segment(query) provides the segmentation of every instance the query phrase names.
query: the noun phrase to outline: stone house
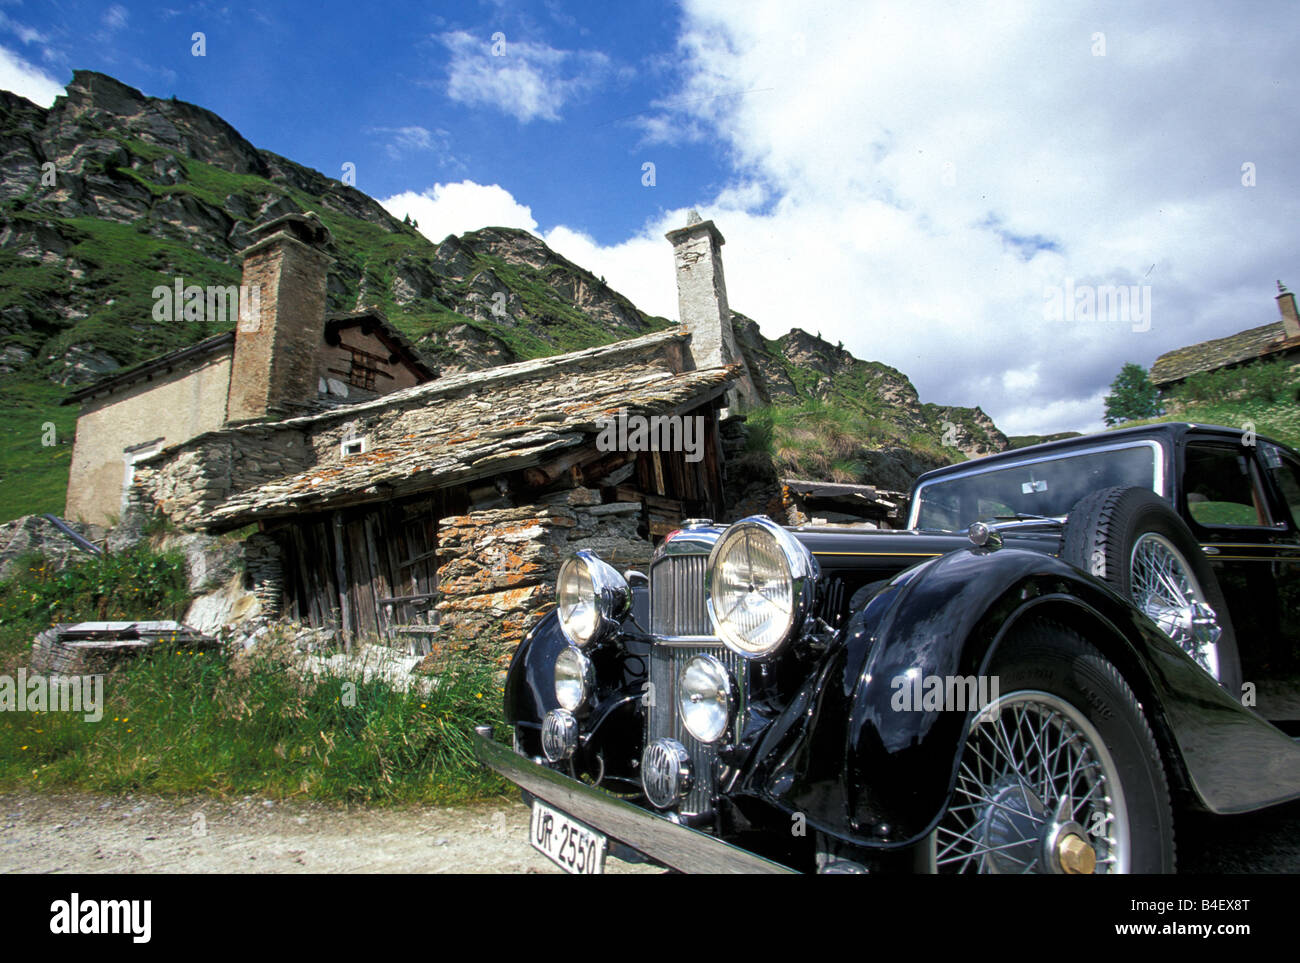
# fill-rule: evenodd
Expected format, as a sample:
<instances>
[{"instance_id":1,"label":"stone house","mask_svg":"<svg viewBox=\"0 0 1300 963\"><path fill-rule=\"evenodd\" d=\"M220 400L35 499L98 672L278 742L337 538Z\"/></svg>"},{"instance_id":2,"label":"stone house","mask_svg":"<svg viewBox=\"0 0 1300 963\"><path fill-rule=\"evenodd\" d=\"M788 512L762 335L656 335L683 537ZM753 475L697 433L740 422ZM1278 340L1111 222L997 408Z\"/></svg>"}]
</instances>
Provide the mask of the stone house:
<instances>
[{"instance_id":1,"label":"stone house","mask_svg":"<svg viewBox=\"0 0 1300 963\"><path fill-rule=\"evenodd\" d=\"M1264 360L1288 357L1300 361L1300 320L1294 295L1278 280L1279 293L1276 298L1280 316L1279 320L1232 335L1173 350L1159 356L1150 370L1149 379L1163 395L1192 375Z\"/></svg>"},{"instance_id":2,"label":"stone house","mask_svg":"<svg viewBox=\"0 0 1300 963\"><path fill-rule=\"evenodd\" d=\"M261 229L244 259L244 284L262 283L261 321L253 344L241 354L242 324L236 329L226 371L208 375L220 388L201 393L205 419L169 438L159 427L148 429L161 440L132 458L128 498L131 514L159 512L184 531L245 533L246 583L263 612L338 631L343 640L407 637L418 651L478 650L488 659L503 660L553 601L553 581L564 556L589 547L620 568L648 563L654 541L690 517L725 517L724 450L735 450L718 415L749 379L731 332L721 268L721 236L711 222L697 221L668 235L675 248L682 326L602 347L433 379L378 318L323 320L327 237L303 219L283 218ZM386 364L388 392L329 397L318 381L343 370L349 358L326 351L306 333L323 331L329 349L371 336L389 351L366 348L367 365ZM125 414L93 405L91 392L84 415L111 426ZM175 365L197 384L208 357L193 356Z\"/></svg>"},{"instance_id":3,"label":"stone house","mask_svg":"<svg viewBox=\"0 0 1300 963\"><path fill-rule=\"evenodd\" d=\"M431 380L437 375L407 340L374 309L325 319L325 270L329 262L320 249L330 238L315 216L291 214L273 219L254 230L254 242L244 250L243 290L255 292L255 299L243 299L237 328L112 374L69 394L63 404L80 404L65 510L67 518L101 525L122 514L137 463L157 452L228 425L324 409L376 397ZM237 292L193 287L201 309L233 318ZM171 294L164 286L154 296Z\"/></svg>"}]
</instances>

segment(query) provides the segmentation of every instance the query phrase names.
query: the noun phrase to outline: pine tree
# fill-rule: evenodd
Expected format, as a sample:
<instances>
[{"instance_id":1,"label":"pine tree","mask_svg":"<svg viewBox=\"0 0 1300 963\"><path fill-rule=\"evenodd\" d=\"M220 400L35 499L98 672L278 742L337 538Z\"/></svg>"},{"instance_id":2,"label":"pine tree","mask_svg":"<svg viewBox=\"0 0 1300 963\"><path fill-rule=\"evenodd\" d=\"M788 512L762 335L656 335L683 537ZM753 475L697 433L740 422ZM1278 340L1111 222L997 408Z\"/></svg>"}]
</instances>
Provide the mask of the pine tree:
<instances>
[{"instance_id":1,"label":"pine tree","mask_svg":"<svg viewBox=\"0 0 1300 963\"><path fill-rule=\"evenodd\" d=\"M1104 422L1109 426L1127 421L1155 417L1163 413L1158 392L1149 380L1146 370L1136 363L1125 363L1110 386L1111 392L1104 398L1105 408Z\"/></svg>"}]
</instances>

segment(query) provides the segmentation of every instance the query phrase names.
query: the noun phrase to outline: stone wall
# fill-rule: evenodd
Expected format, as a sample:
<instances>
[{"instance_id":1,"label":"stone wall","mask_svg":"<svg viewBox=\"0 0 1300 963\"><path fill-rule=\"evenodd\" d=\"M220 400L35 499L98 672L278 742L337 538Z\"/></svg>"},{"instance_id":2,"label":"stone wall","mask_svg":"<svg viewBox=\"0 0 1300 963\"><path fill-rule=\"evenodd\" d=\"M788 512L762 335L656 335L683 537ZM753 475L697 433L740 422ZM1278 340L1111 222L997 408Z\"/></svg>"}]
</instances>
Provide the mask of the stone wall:
<instances>
[{"instance_id":1,"label":"stone wall","mask_svg":"<svg viewBox=\"0 0 1300 963\"><path fill-rule=\"evenodd\" d=\"M542 504L476 512L439 520L438 569L440 600L436 608L441 629L434 650L433 663L454 653L469 653L504 666L525 634L554 607L556 579L561 562L579 549L591 549L618 569L647 566L653 547L636 534L640 503L601 504L598 491L580 488L550 496Z\"/></svg>"},{"instance_id":2,"label":"stone wall","mask_svg":"<svg viewBox=\"0 0 1300 963\"><path fill-rule=\"evenodd\" d=\"M248 291L260 291L260 307L255 317L241 317L237 330L226 412L227 421L234 422L260 418L288 411L317 396L318 375L316 368L321 326L325 313L326 278L331 258L298 240L285 230L270 235L245 250L242 280Z\"/></svg>"},{"instance_id":3,"label":"stone wall","mask_svg":"<svg viewBox=\"0 0 1300 963\"><path fill-rule=\"evenodd\" d=\"M302 432L293 429L269 427L264 429L220 433L199 438L140 463L135 472L136 484L155 507L176 524L183 527L197 526L209 511L235 492L258 486L312 467L315 457Z\"/></svg>"}]
</instances>

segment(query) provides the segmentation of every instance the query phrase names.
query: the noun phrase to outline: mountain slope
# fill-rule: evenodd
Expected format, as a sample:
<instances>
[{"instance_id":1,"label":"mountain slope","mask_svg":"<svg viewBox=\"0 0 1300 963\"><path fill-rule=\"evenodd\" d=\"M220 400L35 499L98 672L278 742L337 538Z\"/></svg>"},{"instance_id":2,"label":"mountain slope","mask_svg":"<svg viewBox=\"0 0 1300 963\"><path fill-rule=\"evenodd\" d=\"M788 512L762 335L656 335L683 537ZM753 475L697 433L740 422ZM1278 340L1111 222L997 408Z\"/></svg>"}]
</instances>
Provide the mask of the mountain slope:
<instances>
[{"instance_id":1,"label":"mountain slope","mask_svg":"<svg viewBox=\"0 0 1300 963\"><path fill-rule=\"evenodd\" d=\"M193 104L152 98L103 74L77 70L65 93L48 110L0 90L0 380L0 517L61 509L76 412L57 404L74 386L218 332L208 324L154 321L152 290L182 277L187 283L233 285L240 277L237 253L247 244L251 225L282 212L314 210L332 233L329 311L342 312L378 306L445 374L608 343L670 326L668 319L647 315L594 274L562 257L526 231L490 227L433 243L355 188L251 144L219 116ZM753 320L737 315L737 332L762 391L778 410L821 404L850 417L843 423L852 457L835 463L837 476L871 474L870 451L890 447L923 453L925 467L1005 446L1005 439L980 410L922 405L907 377L887 366L861 360L797 328L774 342L763 338ZM815 472L818 461L786 465Z\"/></svg>"}]
</instances>

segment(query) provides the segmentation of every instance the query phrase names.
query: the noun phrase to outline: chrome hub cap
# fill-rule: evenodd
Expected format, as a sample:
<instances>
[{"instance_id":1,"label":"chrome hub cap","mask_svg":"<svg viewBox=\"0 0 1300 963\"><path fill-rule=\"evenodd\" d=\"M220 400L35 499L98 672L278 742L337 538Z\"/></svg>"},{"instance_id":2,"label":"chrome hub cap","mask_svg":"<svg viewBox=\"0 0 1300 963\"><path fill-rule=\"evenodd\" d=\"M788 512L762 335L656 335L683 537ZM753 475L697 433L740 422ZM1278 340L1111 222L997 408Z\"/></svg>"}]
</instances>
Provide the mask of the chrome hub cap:
<instances>
[{"instance_id":1,"label":"chrome hub cap","mask_svg":"<svg viewBox=\"0 0 1300 963\"><path fill-rule=\"evenodd\" d=\"M1190 566L1168 539L1156 533L1146 533L1137 540L1132 551L1130 563L1132 597L1137 606L1154 621L1163 632L1217 680L1221 677L1217 643L1223 632L1216 613L1208 604L1203 590L1191 572Z\"/></svg>"},{"instance_id":2,"label":"chrome hub cap","mask_svg":"<svg viewBox=\"0 0 1300 963\"><path fill-rule=\"evenodd\" d=\"M1114 762L1095 728L1073 705L1054 695L1037 690L1007 694L985 709L974 722L963 753L950 806L931 837L931 865L937 872L1028 873L1127 873L1130 857L1128 817Z\"/></svg>"}]
</instances>

